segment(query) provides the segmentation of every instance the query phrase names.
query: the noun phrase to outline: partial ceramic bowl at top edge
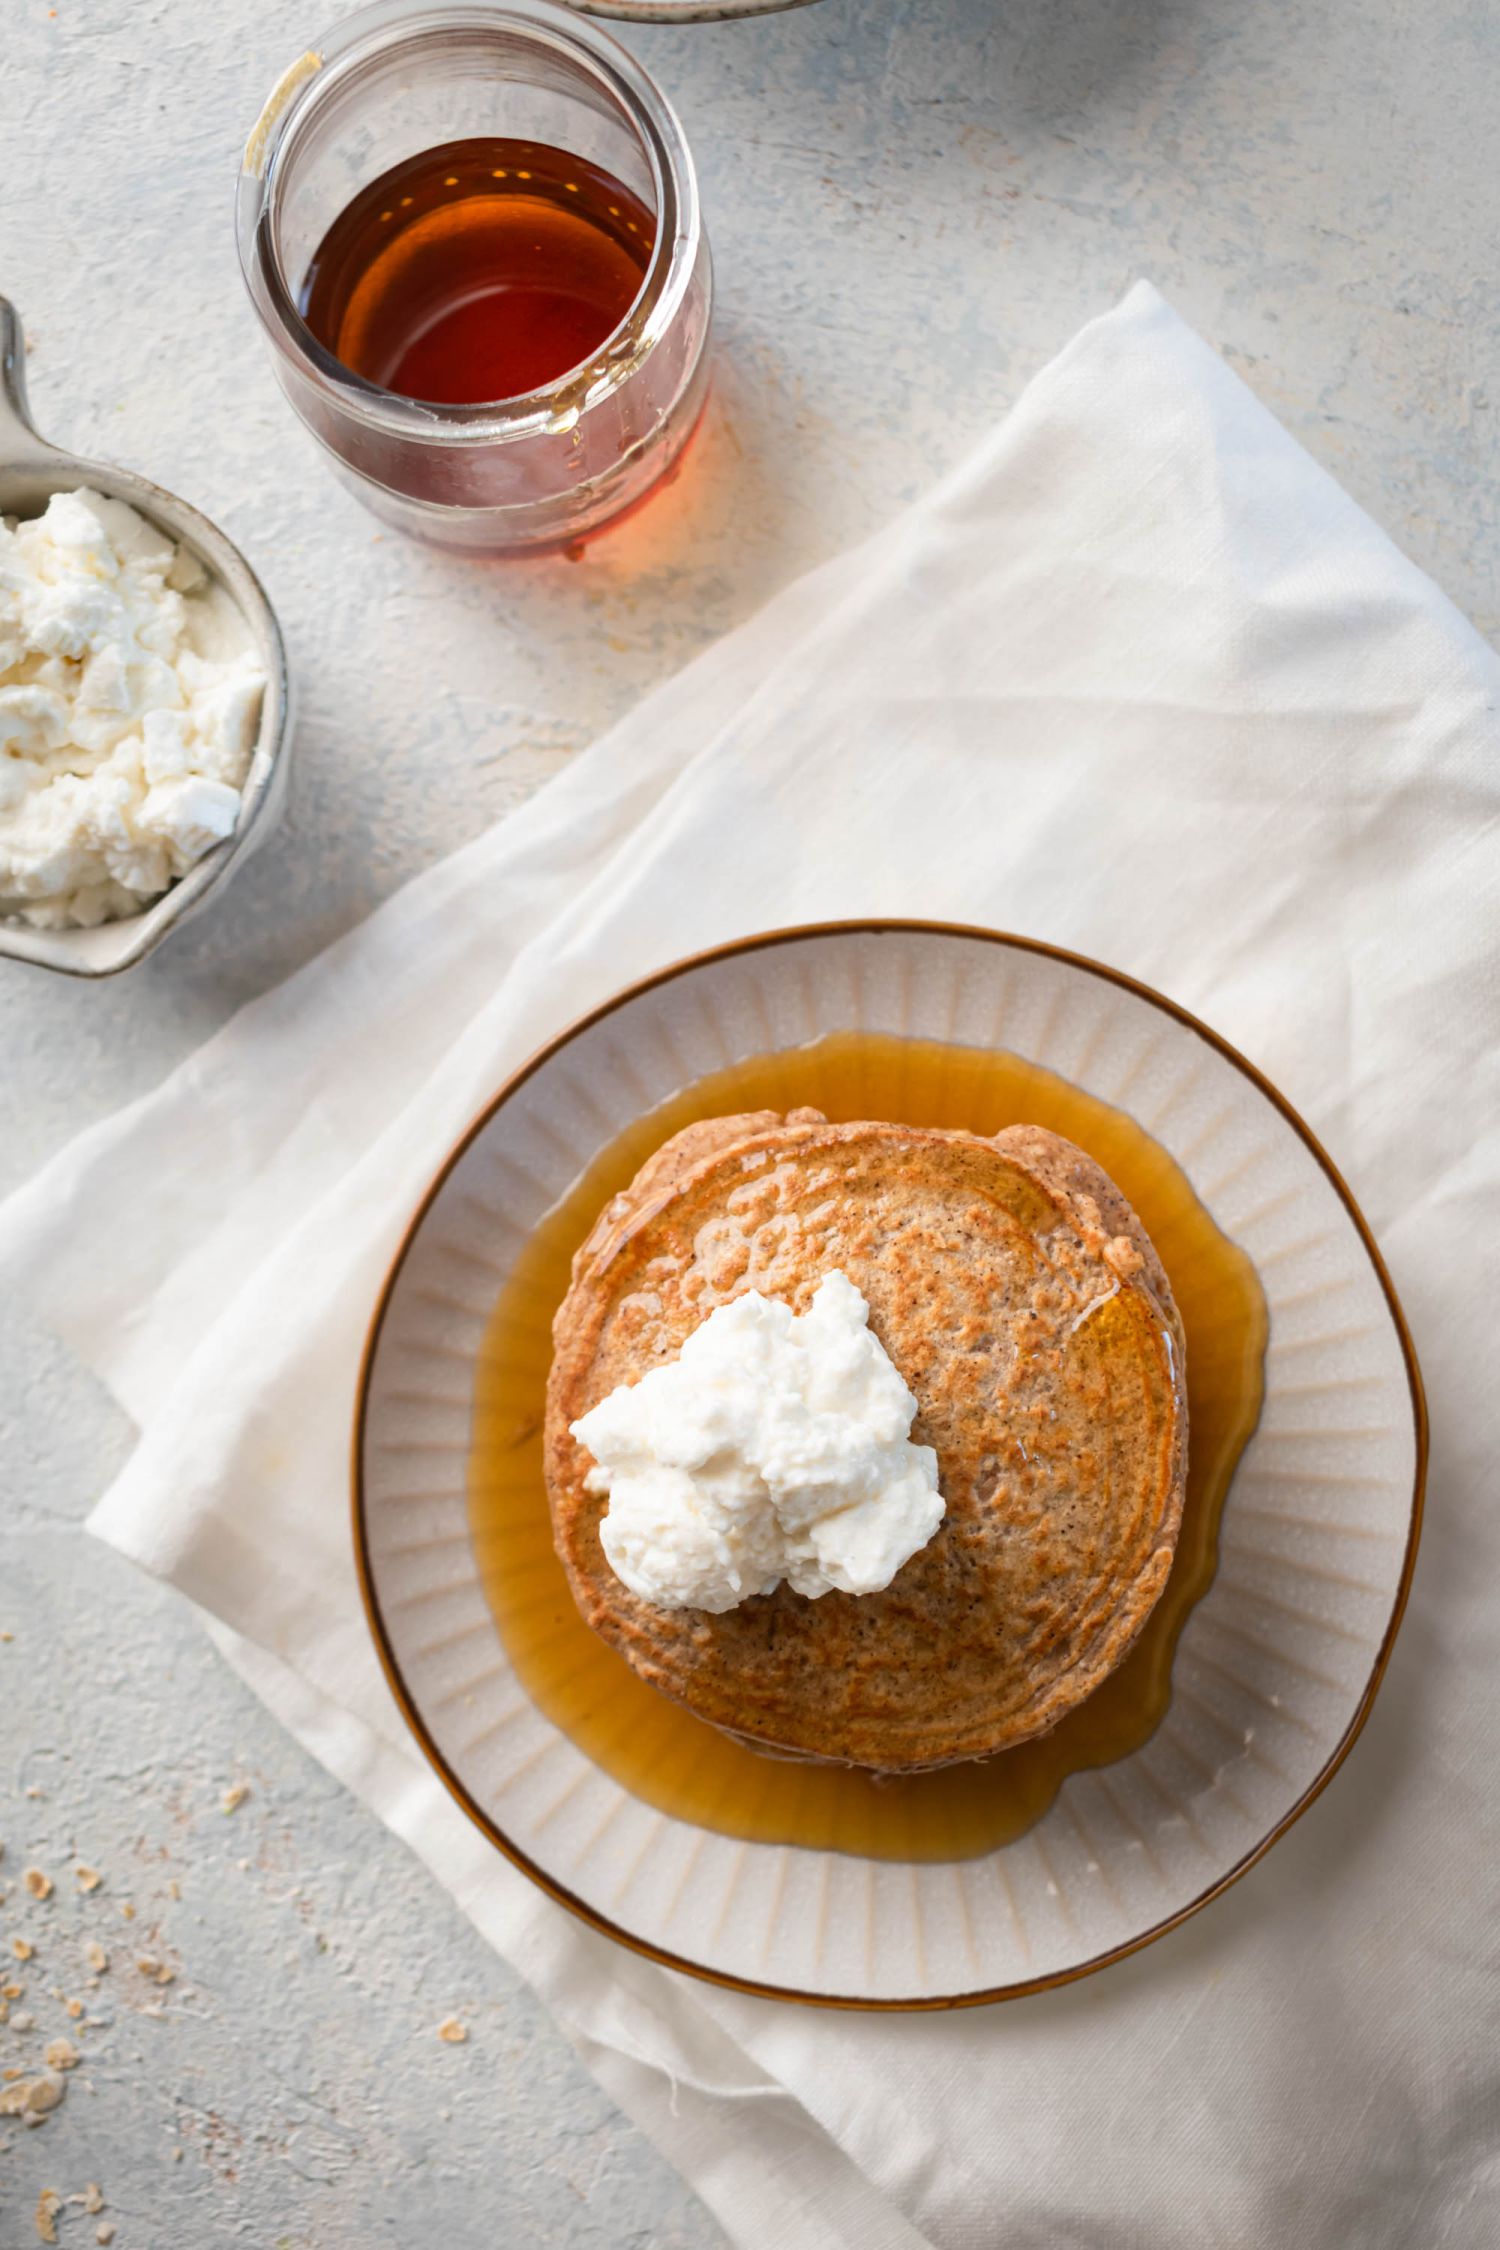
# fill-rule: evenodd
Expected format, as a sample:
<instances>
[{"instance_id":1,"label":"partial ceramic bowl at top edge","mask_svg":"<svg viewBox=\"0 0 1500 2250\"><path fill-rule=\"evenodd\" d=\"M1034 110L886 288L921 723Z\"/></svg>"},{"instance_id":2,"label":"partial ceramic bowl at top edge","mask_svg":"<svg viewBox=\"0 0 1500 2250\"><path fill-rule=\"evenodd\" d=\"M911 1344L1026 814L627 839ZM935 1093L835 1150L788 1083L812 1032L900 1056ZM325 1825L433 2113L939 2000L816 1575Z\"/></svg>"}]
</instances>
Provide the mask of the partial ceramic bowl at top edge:
<instances>
[{"instance_id":1,"label":"partial ceramic bowl at top edge","mask_svg":"<svg viewBox=\"0 0 1500 2250\"><path fill-rule=\"evenodd\" d=\"M919 2010L1001 1999L1063 1983L1140 1948L1195 1913L1247 1871L1315 1800L1360 1732L1387 1663L1415 1564L1427 1433L1419 1373L1403 1316L1368 1228L1333 1163L1282 1096L1222 1038L1172 1003L1114 970L1032 941L940 924L823 925L746 940L663 971L565 1031L511 1079L444 1164L413 1220L377 1305L361 1379L354 1461L355 1545L370 1623L387 1676L417 1741L450 1791L499 1850L588 1923L666 1965L743 1990L822 2005ZM475 1552L468 1481L482 1345L496 1301L536 1229L623 1127L726 1066L852 1031L1021 1055L1138 1121L1177 1164L1216 1226L1254 1262L1270 1320L1260 1420L1239 1462L1218 1527L1217 1569L1177 1640L1167 1711L1148 1740L1107 1766L1072 1772L1039 1821L996 1849L945 1861L746 1839L644 1802L537 1705L496 1626Z\"/></svg>"},{"instance_id":2,"label":"partial ceramic bowl at top edge","mask_svg":"<svg viewBox=\"0 0 1500 2250\"><path fill-rule=\"evenodd\" d=\"M15 308L0 296L0 516L27 518L41 514L53 494L87 488L125 502L195 554L243 617L268 681L236 828L159 897L135 914L89 928L42 930L0 914L0 955L86 979L112 976L142 961L175 929L221 893L228 879L273 830L284 800L292 725L292 698L282 634L268 598L244 556L217 526L190 504L133 472L76 456L43 440L32 423L25 388L23 339Z\"/></svg>"},{"instance_id":3,"label":"partial ceramic bowl at top edge","mask_svg":"<svg viewBox=\"0 0 1500 2250\"><path fill-rule=\"evenodd\" d=\"M645 24L720 21L789 10L813 4L815 0L566 0L566 4L580 13Z\"/></svg>"}]
</instances>

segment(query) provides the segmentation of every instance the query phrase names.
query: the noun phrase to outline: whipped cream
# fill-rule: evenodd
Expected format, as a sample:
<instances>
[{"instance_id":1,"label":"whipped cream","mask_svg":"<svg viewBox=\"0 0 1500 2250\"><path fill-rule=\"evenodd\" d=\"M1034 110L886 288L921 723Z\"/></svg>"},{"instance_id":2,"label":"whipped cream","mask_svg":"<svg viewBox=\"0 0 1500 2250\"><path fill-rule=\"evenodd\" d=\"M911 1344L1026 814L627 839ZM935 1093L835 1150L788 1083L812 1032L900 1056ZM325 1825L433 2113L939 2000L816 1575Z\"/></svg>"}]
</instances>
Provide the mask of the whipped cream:
<instances>
[{"instance_id":1,"label":"whipped cream","mask_svg":"<svg viewBox=\"0 0 1500 2250\"><path fill-rule=\"evenodd\" d=\"M573 1435L596 1457L587 1488L610 1496L599 1534L611 1569L636 1595L659 1606L722 1612L785 1581L813 1599L835 1589L858 1595L883 1589L933 1534L945 1513L934 1449L908 1440L917 1402L868 1324L868 1302L842 1271L824 1277L805 1316L752 1291L718 1308L687 1338L677 1360L617 1389L572 1425Z\"/></svg>"},{"instance_id":2,"label":"whipped cream","mask_svg":"<svg viewBox=\"0 0 1500 2250\"><path fill-rule=\"evenodd\" d=\"M135 913L235 828L266 682L242 615L194 556L122 502L83 490L53 495L42 517L18 522L0 519L0 910L40 927L85 926Z\"/></svg>"}]
</instances>

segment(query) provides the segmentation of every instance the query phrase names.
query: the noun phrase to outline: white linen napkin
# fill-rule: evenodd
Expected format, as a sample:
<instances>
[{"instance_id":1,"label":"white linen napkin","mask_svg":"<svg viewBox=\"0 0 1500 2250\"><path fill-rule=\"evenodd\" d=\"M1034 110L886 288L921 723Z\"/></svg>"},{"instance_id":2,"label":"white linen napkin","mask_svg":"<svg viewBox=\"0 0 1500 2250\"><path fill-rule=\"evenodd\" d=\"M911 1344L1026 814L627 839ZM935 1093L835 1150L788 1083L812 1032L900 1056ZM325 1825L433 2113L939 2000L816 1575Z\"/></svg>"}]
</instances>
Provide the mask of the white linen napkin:
<instances>
[{"instance_id":1,"label":"white linen napkin","mask_svg":"<svg viewBox=\"0 0 1500 2250\"><path fill-rule=\"evenodd\" d=\"M1113 2246L1475 2246L1500 2238L1500 1819L1490 1711L1500 1656L1500 1521L1486 1491L1500 1431L1485 1234L1500 1204L1496 895L1500 665L1466 623L1144 284L1047 368L987 444L931 498L700 659L510 819L400 892L348 937L240 1015L157 1092L78 1140L0 1212L0 1261L122 1401L142 1435L92 1528L202 1604L226 1653L299 1737L396 1829L550 2003L603 2083L677 2161L738 2243L786 2250ZM407 1215L451 1142L505 1073L571 1016L669 958L759 927L881 911L989 922L1105 957L1205 1015L1268 1070L1332 1147L1382 1240L1423 1352L1437 1429L1425 1550L1406 1627L1368 1732L1328 1794L1247 1882L1147 1953L1065 1990L956 2017L818 2014L700 1986L614 1948L539 1895L466 1824L409 1743L366 1640L346 1530L347 1441L358 1353L377 1286Z\"/></svg>"}]
</instances>

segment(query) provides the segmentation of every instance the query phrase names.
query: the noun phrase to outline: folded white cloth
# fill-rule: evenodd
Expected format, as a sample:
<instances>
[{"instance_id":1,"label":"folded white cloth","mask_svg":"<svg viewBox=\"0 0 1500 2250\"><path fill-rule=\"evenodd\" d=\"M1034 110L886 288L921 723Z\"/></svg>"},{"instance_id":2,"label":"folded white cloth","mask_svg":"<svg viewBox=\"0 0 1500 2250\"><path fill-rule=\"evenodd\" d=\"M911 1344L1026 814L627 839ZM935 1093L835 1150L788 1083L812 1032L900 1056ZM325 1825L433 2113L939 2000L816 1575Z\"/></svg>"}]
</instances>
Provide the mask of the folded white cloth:
<instances>
[{"instance_id":1,"label":"folded white cloth","mask_svg":"<svg viewBox=\"0 0 1500 2250\"><path fill-rule=\"evenodd\" d=\"M99 1534L203 1604L227 1653L298 1736L400 1833L553 2007L602 2081L680 2164L738 2243L784 2250L1114 2246L1476 2246L1500 2239L1500 1798L1490 1716L1500 1652L1500 1521L1486 1488L1500 1433L1484 1231L1497 1217L1497 835L1500 666L1468 626L1145 285L1048 367L985 447L934 496L703 657L515 815L390 900L363 926L235 1020L156 1093L80 1139L0 1212L0 1256L136 1419L141 1442L92 1521ZM371 1655L355 1588L343 1497L355 1368L368 1313L398 1232L440 1157L504 1073L570 1016L670 957L767 925L878 911L987 921L1103 956L1203 1013L1275 1076L1334 1150L1380 1235L1424 1353L1437 1433L1426 1545L1410 1613L1374 1720L1334 1787L1261 1868L1209 1912L1138 1957L1063 1991L955 2017L885 2018L809 2012L698 1986L608 1945L531 1889L463 1820L410 1745Z\"/></svg>"}]
</instances>

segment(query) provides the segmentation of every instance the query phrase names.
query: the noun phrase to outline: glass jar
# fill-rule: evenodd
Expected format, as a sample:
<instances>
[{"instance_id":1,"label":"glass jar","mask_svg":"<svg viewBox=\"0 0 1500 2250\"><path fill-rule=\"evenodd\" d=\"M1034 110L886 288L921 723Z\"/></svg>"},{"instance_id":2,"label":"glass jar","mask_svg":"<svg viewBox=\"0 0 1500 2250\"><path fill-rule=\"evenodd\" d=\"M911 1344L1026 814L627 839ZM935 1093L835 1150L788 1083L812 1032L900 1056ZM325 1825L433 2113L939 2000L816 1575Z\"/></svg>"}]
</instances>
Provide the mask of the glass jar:
<instances>
[{"instance_id":1,"label":"glass jar","mask_svg":"<svg viewBox=\"0 0 1500 2250\"><path fill-rule=\"evenodd\" d=\"M237 220L241 265L284 392L344 478L379 517L400 530L477 555L519 553L569 545L640 502L671 468L695 428L706 388L712 281L692 159L670 105L632 56L600 29L543 0L477 0L450 5L381 0L355 13L282 76L250 138L238 187ZM314 336L297 308L310 263L331 224L366 185L406 158L468 136L550 142L618 177L654 214L657 236L637 295L620 324L587 361L527 395L479 404L426 404L382 388L347 370Z\"/></svg>"}]
</instances>

